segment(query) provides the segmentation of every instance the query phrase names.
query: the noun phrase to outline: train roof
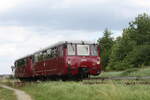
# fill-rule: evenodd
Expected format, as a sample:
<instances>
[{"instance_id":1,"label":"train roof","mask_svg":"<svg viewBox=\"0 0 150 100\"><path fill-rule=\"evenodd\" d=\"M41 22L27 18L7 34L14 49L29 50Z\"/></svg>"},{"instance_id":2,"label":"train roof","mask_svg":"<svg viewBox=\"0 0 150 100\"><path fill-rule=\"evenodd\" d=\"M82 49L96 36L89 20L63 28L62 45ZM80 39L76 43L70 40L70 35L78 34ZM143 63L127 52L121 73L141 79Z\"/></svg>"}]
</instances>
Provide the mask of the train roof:
<instances>
[{"instance_id":1,"label":"train roof","mask_svg":"<svg viewBox=\"0 0 150 100\"><path fill-rule=\"evenodd\" d=\"M62 41L58 42L54 44L52 44L52 45L37 51L33 53L20 58L15 61L17 61L24 58L31 56L42 51L46 50L50 48L56 47L63 44L68 43L80 44L84 43L85 44L97 44L95 42L89 41Z\"/></svg>"}]
</instances>

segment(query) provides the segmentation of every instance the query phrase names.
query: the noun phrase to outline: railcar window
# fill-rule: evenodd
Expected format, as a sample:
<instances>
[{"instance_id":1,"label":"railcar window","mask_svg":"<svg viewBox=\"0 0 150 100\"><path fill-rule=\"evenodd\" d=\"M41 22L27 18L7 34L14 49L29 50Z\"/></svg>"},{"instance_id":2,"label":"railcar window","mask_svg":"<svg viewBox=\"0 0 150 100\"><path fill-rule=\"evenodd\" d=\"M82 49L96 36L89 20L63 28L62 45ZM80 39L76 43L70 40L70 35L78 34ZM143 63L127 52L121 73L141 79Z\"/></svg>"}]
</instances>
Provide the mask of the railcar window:
<instances>
[{"instance_id":1,"label":"railcar window","mask_svg":"<svg viewBox=\"0 0 150 100\"><path fill-rule=\"evenodd\" d=\"M39 52L38 55L38 61L42 61L43 60L43 56L42 52Z\"/></svg>"},{"instance_id":2,"label":"railcar window","mask_svg":"<svg viewBox=\"0 0 150 100\"><path fill-rule=\"evenodd\" d=\"M53 57L57 57L58 55L58 48L55 48L55 56Z\"/></svg>"},{"instance_id":3,"label":"railcar window","mask_svg":"<svg viewBox=\"0 0 150 100\"><path fill-rule=\"evenodd\" d=\"M35 54L34 56L35 62L37 62L41 61L55 57L59 56L58 55L58 50L55 46L55 48L50 48L46 50Z\"/></svg>"},{"instance_id":4,"label":"railcar window","mask_svg":"<svg viewBox=\"0 0 150 100\"><path fill-rule=\"evenodd\" d=\"M68 44L67 47L68 51L68 55L75 55L75 44Z\"/></svg>"},{"instance_id":5,"label":"railcar window","mask_svg":"<svg viewBox=\"0 0 150 100\"><path fill-rule=\"evenodd\" d=\"M53 50L49 49L47 51L46 59L52 58L52 51Z\"/></svg>"},{"instance_id":6,"label":"railcar window","mask_svg":"<svg viewBox=\"0 0 150 100\"><path fill-rule=\"evenodd\" d=\"M34 57L34 62L38 62L38 54L35 54Z\"/></svg>"},{"instance_id":7,"label":"railcar window","mask_svg":"<svg viewBox=\"0 0 150 100\"><path fill-rule=\"evenodd\" d=\"M57 48L52 48L52 49L51 53L52 57L57 57L58 56L58 52Z\"/></svg>"},{"instance_id":8,"label":"railcar window","mask_svg":"<svg viewBox=\"0 0 150 100\"><path fill-rule=\"evenodd\" d=\"M97 45L91 45L91 55L94 56L98 56L98 54Z\"/></svg>"},{"instance_id":9,"label":"railcar window","mask_svg":"<svg viewBox=\"0 0 150 100\"><path fill-rule=\"evenodd\" d=\"M21 59L16 62L17 66L17 67L24 66L25 66L26 63L26 59L24 58L25 59Z\"/></svg>"},{"instance_id":10,"label":"railcar window","mask_svg":"<svg viewBox=\"0 0 150 100\"><path fill-rule=\"evenodd\" d=\"M35 58L33 54L32 57L32 62L35 62Z\"/></svg>"},{"instance_id":11,"label":"railcar window","mask_svg":"<svg viewBox=\"0 0 150 100\"><path fill-rule=\"evenodd\" d=\"M43 59L45 60L47 57L47 51L43 51Z\"/></svg>"},{"instance_id":12,"label":"railcar window","mask_svg":"<svg viewBox=\"0 0 150 100\"><path fill-rule=\"evenodd\" d=\"M89 51L89 45L77 45L77 55L87 56L90 55L90 51L89 53L90 49Z\"/></svg>"},{"instance_id":13,"label":"railcar window","mask_svg":"<svg viewBox=\"0 0 150 100\"><path fill-rule=\"evenodd\" d=\"M52 48L47 50L47 54L48 58L52 58L58 56L58 50L55 46L55 48Z\"/></svg>"}]
</instances>

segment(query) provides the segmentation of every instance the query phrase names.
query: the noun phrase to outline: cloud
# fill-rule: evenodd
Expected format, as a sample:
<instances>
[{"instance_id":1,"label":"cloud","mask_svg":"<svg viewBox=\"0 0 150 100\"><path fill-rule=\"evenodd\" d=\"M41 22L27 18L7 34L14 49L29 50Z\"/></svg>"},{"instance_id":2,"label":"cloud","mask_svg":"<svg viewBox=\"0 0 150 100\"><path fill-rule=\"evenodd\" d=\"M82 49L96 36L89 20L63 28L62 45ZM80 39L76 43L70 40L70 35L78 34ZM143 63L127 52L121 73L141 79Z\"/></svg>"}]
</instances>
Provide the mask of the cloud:
<instances>
[{"instance_id":1,"label":"cloud","mask_svg":"<svg viewBox=\"0 0 150 100\"><path fill-rule=\"evenodd\" d=\"M140 4L140 0L138 4L135 0L128 0L124 1L116 0L68 0L43 0L45 1L37 0L32 0L28 1L28 0L26 2L22 3L14 8L5 13L1 16L0 17L1 22L0 25L11 25L26 26L39 27L44 26L54 30L68 30L66 29L73 30L82 30L95 31L102 30L107 27L114 30L120 30L125 27L127 27L129 21L133 18L139 13L141 13L145 11L144 7L141 9L142 8L137 5Z\"/></svg>"},{"instance_id":2,"label":"cloud","mask_svg":"<svg viewBox=\"0 0 150 100\"><path fill-rule=\"evenodd\" d=\"M20 1L22 0L1 0L0 3L0 13L2 13L9 10L10 9L14 8L15 7L22 2Z\"/></svg>"},{"instance_id":3,"label":"cloud","mask_svg":"<svg viewBox=\"0 0 150 100\"><path fill-rule=\"evenodd\" d=\"M150 8L150 2L147 0L131 0L132 4L134 4L136 6L143 8Z\"/></svg>"}]
</instances>

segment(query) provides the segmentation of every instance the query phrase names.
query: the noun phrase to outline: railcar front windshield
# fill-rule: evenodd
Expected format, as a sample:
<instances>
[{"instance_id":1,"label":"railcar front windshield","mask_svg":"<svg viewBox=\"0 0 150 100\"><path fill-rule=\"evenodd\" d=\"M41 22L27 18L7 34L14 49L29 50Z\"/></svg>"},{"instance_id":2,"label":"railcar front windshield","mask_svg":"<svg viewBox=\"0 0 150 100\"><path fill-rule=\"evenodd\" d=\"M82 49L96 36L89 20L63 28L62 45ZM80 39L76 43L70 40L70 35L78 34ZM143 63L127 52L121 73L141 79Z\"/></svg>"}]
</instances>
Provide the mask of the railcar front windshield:
<instances>
[{"instance_id":1,"label":"railcar front windshield","mask_svg":"<svg viewBox=\"0 0 150 100\"><path fill-rule=\"evenodd\" d=\"M79 45L78 43L77 48L77 55L86 56L90 55L90 52L89 45Z\"/></svg>"},{"instance_id":2,"label":"railcar front windshield","mask_svg":"<svg viewBox=\"0 0 150 100\"><path fill-rule=\"evenodd\" d=\"M68 55L72 55L83 56L90 56L88 55L94 56L98 56L98 52L97 45L91 44L92 45L84 44L68 44L67 47L68 51L67 49L68 53Z\"/></svg>"}]
</instances>

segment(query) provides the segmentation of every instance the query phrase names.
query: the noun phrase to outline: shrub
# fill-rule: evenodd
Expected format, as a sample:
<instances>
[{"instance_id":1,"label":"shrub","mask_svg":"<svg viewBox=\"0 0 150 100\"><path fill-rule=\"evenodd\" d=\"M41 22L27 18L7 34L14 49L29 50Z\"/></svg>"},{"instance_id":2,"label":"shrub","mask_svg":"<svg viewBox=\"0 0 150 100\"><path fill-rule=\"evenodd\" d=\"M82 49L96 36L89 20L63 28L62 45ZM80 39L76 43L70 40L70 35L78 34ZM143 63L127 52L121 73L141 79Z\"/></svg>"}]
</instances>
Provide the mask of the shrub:
<instances>
[{"instance_id":1,"label":"shrub","mask_svg":"<svg viewBox=\"0 0 150 100\"><path fill-rule=\"evenodd\" d=\"M140 45L142 46L137 46L137 47L133 49L134 50L130 52L127 56L124 61L127 63L128 63L134 67L141 67L142 65L149 66L150 64L150 45Z\"/></svg>"}]
</instances>

